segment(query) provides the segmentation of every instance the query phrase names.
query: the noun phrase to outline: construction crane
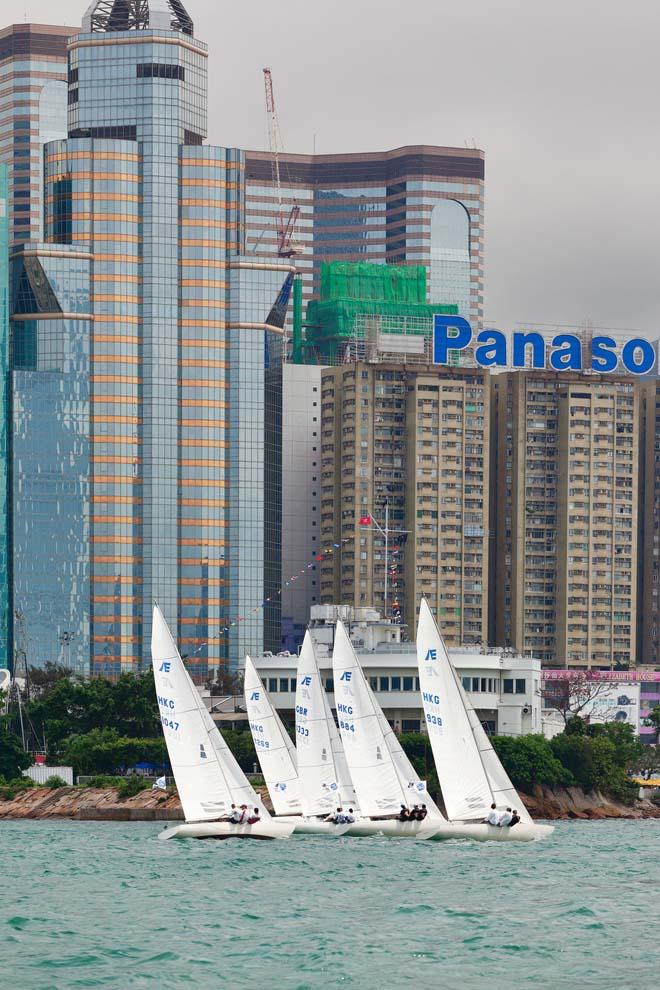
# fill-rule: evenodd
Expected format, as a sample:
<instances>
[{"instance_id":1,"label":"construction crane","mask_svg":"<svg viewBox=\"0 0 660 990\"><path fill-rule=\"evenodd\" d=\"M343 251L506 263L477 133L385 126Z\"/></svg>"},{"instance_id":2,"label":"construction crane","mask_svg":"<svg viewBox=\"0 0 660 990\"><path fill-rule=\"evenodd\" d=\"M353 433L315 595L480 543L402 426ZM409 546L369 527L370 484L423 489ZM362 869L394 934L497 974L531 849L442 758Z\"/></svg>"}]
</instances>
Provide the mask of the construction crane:
<instances>
[{"instance_id":1,"label":"construction crane","mask_svg":"<svg viewBox=\"0 0 660 990\"><path fill-rule=\"evenodd\" d=\"M270 68L263 68L264 75L269 136L269 148L272 160L273 182L276 188L278 204L277 225L277 252L279 257L289 258L303 253L303 246L294 242L296 226L300 213L300 206L295 202L285 221L282 197L280 167L280 154L283 148L273 88L272 73Z\"/></svg>"}]
</instances>

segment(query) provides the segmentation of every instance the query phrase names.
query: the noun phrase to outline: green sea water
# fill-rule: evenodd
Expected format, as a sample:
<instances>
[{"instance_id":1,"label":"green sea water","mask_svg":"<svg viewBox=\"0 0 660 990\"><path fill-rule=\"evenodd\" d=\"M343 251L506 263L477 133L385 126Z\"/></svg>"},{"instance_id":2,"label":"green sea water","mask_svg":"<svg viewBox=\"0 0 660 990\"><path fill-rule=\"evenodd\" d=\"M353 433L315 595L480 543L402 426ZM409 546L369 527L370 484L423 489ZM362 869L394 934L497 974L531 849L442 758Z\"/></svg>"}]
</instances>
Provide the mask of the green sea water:
<instances>
[{"instance_id":1,"label":"green sea water","mask_svg":"<svg viewBox=\"0 0 660 990\"><path fill-rule=\"evenodd\" d=\"M521 990L656 987L660 984L660 821L558 824L552 839L532 844L433 843L367 838L294 837L286 842L157 842L158 824L0 822L0 987L4 990L53 990L81 988L155 988L312 990L335 987L380 990L410 987L459 990Z\"/></svg>"}]
</instances>

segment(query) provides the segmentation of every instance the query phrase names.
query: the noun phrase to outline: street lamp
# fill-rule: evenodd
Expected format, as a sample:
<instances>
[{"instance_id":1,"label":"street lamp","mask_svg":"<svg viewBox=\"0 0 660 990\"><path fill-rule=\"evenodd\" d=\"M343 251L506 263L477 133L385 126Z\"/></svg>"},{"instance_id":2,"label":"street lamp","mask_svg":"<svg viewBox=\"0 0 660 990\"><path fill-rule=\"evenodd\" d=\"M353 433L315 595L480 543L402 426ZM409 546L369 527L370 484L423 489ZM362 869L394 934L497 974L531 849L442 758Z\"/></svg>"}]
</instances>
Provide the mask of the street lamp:
<instances>
[{"instance_id":1,"label":"street lamp","mask_svg":"<svg viewBox=\"0 0 660 990\"><path fill-rule=\"evenodd\" d=\"M71 671L71 643L77 633L64 630L59 637L59 641L63 649L63 654L65 646L67 651L67 668Z\"/></svg>"}]
</instances>

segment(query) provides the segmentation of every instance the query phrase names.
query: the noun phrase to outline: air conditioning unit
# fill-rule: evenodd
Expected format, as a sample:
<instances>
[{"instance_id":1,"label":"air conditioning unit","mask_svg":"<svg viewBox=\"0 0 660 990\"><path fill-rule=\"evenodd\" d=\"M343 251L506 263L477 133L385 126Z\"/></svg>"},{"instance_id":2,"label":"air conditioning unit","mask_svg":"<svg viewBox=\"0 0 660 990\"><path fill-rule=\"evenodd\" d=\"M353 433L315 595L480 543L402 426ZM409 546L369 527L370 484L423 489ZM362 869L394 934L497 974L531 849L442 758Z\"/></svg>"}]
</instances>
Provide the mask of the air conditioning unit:
<instances>
[{"instance_id":1,"label":"air conditioning unit","mask_svg":"<svg viewBox=\"0 0 660 990\"><path fill-rule=\"evenodd\" d=\"M532 713L532 707L528 705L524 705L522 709L522 714L524 715L528 715Z\"/></svg>"}]
</instances>

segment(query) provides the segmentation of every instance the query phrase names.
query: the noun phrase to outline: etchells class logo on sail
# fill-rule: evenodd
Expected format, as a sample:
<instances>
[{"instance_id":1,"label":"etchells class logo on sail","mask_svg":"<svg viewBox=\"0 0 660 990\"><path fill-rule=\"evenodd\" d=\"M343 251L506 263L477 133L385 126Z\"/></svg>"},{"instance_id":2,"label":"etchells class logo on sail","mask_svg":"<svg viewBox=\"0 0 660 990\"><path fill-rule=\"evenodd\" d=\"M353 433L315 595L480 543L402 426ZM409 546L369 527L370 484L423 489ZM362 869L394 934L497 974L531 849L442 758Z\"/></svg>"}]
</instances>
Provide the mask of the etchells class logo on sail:
<instances>
[{"instance_id":1,"label":"etchells class logo on sail","mask_svg":"<svg viewBox=\"0 0 660 990\"><path fill-rule=\"evenodd\" d=\"M437 650L430 648L427 653L424 659L425 662L435 662L437 659Z\"/></svg>"},{"instance_id":2,"label":"etchells class logo on sail","mask_svg":"<svg viewBox=\"0 0 660 990\"><path fill-rule=\"evenodd\" d=\"M498 367L526 368L530 358L532 369L541 370L547 368L557 371L612 373L621 365L626 372L633 375L649 374L656 366L656 351L650 342L642 338L631 338L624 343L619 352L618 345L614 338L606 335L593 335L587 347L578 335L567 333L555 334L549 342L537 331L515 331L510 334L511 349L506 334L499 330L486 328L475 335L470 323L461 316L434 315L433 362L442 365L449 364L449 353L462 351L473 345L476 364L483 368Z\"/></svg>"},{"instance_id":3,"label":"etchells class logo on sail","mask_svg":"<svg viewBox=\"0 0 660 990\"><path fill-rule=\"evenodd\" d=\"M257 690L252 691L252 692L250 696L250 700L253 701L259 701L260 697L260 692Z\"/></svg>"}]
</instances>

